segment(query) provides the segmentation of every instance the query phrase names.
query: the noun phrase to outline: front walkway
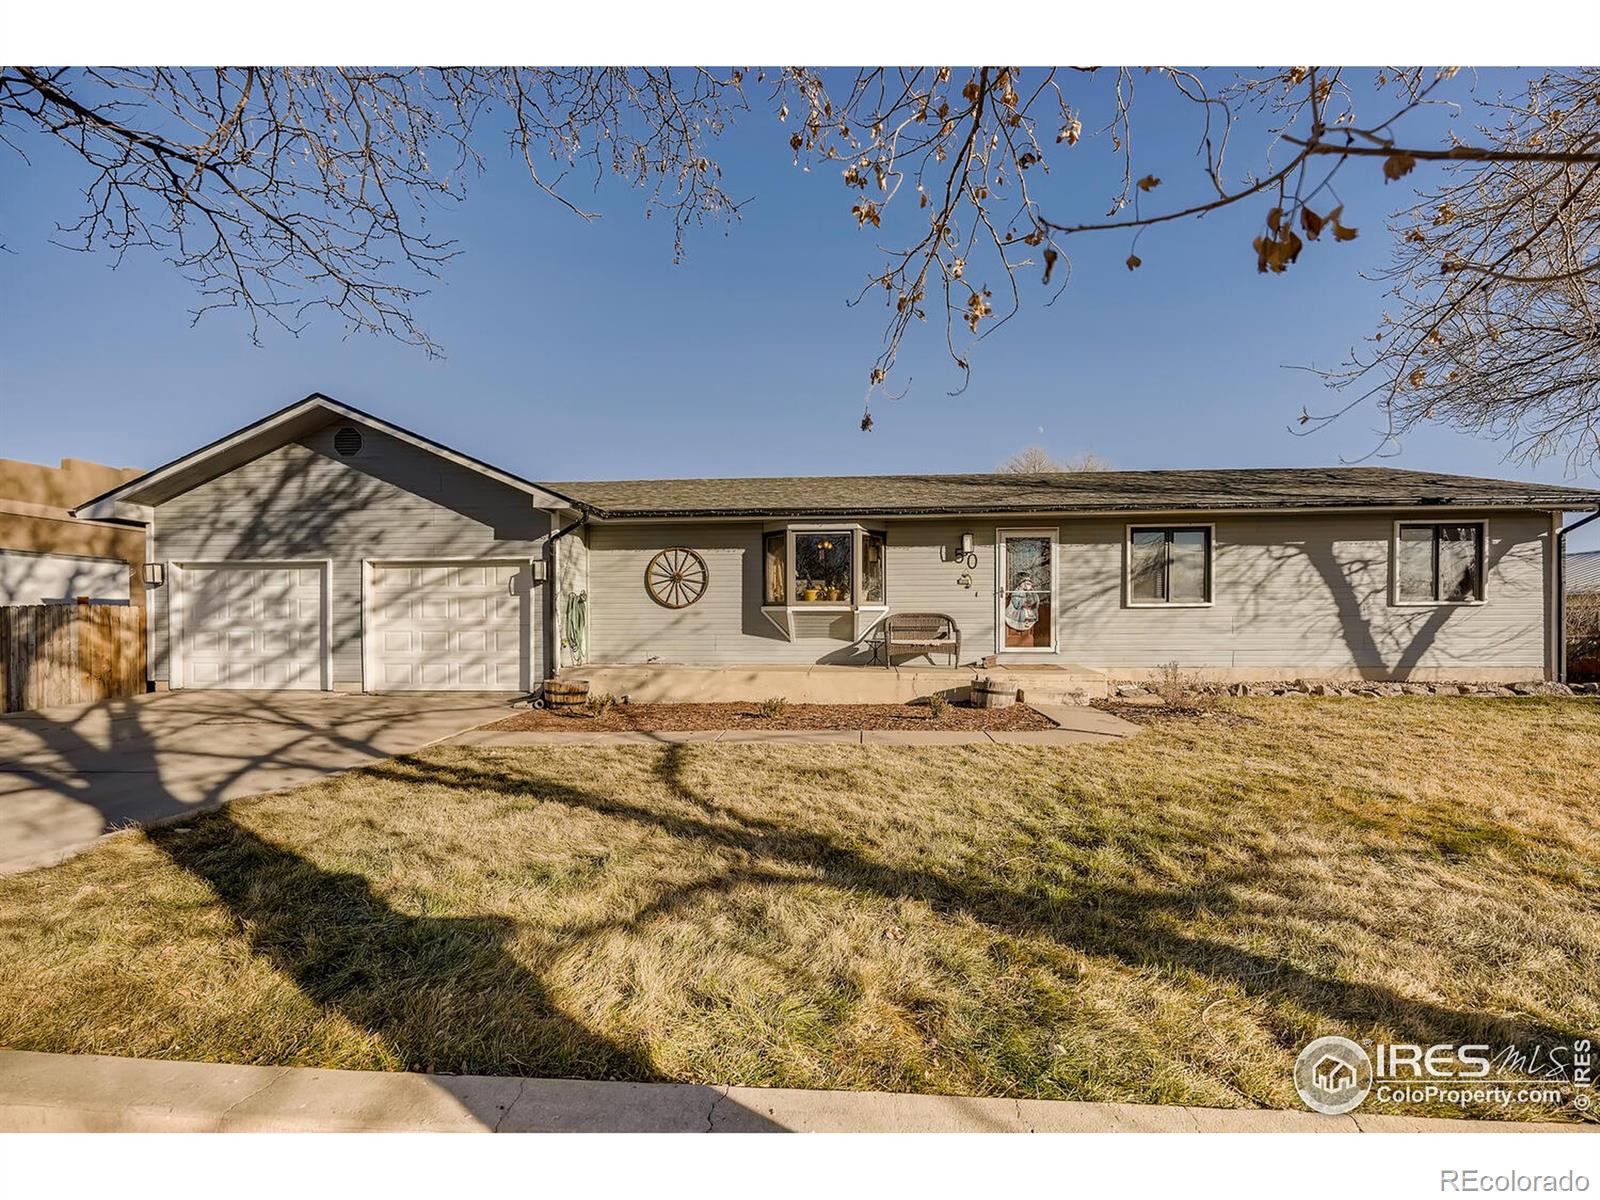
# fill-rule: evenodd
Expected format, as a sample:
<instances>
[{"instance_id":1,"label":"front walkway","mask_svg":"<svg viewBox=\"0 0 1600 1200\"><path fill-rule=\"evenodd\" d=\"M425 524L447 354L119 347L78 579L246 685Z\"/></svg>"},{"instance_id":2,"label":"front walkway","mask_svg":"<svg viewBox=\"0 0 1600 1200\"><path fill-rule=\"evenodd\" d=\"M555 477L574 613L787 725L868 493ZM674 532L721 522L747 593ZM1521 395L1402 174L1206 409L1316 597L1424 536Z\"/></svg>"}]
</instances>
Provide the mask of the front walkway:
<instances>
[{"instance_id":1,"label":"front walkway","mask_svg":"<svg viewBox=\"0 0 1600 1200\"><path fill-rule=\"evenodd\" d=\"M417 693L372 695L311 691L242 692L180 690L59 709L0 716L0 874L13 873L68 858L115 829L165 819L241 797L302 784L421 747L508 714L507 696Z\"/></svg>"},{"instance_id":2,"label":"front walkway","mask_svg":"<svg viewBox=\"0 0 1600 1200\"><path fill-rule=\"evenodd\" d=\"M19 1132L734 1132L1528 1132L1576 1132L1593 1127L1363 1115L1328 1117L1300 1111L1246 1110L830 1091L416 1074L180 1062L0 1051L0 1131Z\"/></svg>"}]
</instances>

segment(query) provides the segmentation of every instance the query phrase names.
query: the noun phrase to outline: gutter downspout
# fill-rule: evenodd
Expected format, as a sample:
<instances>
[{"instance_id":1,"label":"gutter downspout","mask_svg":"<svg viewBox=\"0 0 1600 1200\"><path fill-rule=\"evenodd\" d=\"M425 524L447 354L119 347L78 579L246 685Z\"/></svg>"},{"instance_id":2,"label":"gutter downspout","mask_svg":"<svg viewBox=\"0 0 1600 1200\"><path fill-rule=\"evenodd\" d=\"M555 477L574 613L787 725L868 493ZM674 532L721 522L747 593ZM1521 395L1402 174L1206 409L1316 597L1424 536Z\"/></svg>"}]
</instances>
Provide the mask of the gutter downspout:
<instances>
[{"instance_id":1,"label":"gutter downspout","mask_svg":"<svg viewBox=\"0 0 1600 1200\"><path fill-rule=\"evenodd\" d=\"M1567 635L1565 574L1566 538L1569 533L1600 518L1600 506L1593 513L1569 525L1562 526L1557 534L1555 549L1556 577L1556 593L1555 597L1557 641L1556 654L1556 682L1567 683Z\"/></svg>"},{"instance_id":2,"label":"gutter downspout","mask_svg":"<svg viewBox=\"0 0 1600 1200\"><path fill-rule=\"evenodd\" d=\"M549 582L546 591L549 598L546 627L548 631L547 640L546 679L554 679L560 668L561 634L559 623L561 619L556 591L557 574L556 569L556 543L561 539L586 526L590 520L590 513L584 512L578 519L555 532L545 540L544 555L547 561L546 576Z\"/></svg>"}]
</instances>

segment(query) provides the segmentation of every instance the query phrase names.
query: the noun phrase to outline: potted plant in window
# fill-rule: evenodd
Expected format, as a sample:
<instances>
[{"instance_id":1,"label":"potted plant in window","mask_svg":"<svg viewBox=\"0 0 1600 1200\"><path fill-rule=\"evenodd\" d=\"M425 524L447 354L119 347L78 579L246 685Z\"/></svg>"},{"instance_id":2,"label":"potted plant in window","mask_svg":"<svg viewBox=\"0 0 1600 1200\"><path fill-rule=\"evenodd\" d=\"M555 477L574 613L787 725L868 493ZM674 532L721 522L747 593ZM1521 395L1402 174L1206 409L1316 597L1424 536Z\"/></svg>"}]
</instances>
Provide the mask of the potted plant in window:
<instances>
[{"instance_id":1,"label":"potted plant in window","mask_svg":"<svg viewBox=\"0 0 1600 1200\"><path fill-rule=\"evenodd\" d=\"M821 594L821 590L817 584L808 579L800 589L801 598L805 601L810 602L818 600Z\"/></svg>"}]
</instances>

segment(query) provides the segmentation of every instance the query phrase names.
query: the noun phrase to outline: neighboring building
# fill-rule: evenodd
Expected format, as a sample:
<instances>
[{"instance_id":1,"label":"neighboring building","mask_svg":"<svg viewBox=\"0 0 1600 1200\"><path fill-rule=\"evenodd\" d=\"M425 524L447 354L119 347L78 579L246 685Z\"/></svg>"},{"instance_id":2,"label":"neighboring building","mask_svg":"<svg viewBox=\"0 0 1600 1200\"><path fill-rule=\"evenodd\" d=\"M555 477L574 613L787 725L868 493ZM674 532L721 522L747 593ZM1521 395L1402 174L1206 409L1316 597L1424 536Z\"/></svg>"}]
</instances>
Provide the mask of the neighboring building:
<instances>
[{"instance_id":1,"label":"neighboring building","mask_svg":"<svg viewBox=\"0 0 1600 1200\"><path fill-rule=\"evenodd\" d=\"M1600 550L1567 554L1565 571L1566 589L1569 598L1600 597Z\"/></svg>"},{"instance_id":2,"label":"neighboring building","mask_svg":"<svg viewBox=\"0 0 1600 1200\"><path fill-rule=\"evenodd\" d=\"M139 469L111 467L76 459L63 459L57 468L0 458L0 606L71 602L83 597L98 603L142 604L143 589L144 533L142 525L75 519L69 511L89 498L140 476Z\"/></svg>"},{"instance_id":3,"label":"neighboring building","mask_svg":"<svg viewBox=\"0 0 1600 1200\"><path fill-rule=\"evenodd\" d=\"M1600 491L1376 468L538 483L520 478L328 398L315 395L80 506L80 515L144 521L167 582L150 596L153 677L173 686L527 690L570 662L718 667L873 663L876 634L888 612L944 612L959 626L965 659L1140 674L1169 661L1222 678L1528 679L1556 671L1555 536L1564 512L1600 508Z\"/></svg>"},{"instance_id":4,"label":"neighboring building","mask_svg":"<svg viewBox=\"0 0 1600 1200\"><path fill-rule=\"evenodd\" d=\"M1600 550L1567 554L1564 572L1566 596L1567 665L1570 676L1575 679L1600 679Z\"/></svg>"}]
</instances>

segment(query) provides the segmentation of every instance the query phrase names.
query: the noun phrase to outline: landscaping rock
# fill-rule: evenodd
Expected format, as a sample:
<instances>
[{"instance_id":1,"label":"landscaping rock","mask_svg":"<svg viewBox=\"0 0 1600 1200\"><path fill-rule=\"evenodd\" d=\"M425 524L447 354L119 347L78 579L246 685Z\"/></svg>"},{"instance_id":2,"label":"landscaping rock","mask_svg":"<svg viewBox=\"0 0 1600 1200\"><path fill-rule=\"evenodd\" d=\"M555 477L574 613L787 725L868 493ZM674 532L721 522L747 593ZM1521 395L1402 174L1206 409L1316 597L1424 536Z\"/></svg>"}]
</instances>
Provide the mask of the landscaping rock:
<instances>
[{"instance_id":1,"label":"landscaping rock","mask_svg":"<svg viewBox=\"0 0 1600 1200\"><path fill-rule=\"evenodd\" d=\"M1200 681L1190 686L1187 693L1192 697L1278 697L1293 696L1385 698L1405 696L1475 696L1497 698L1541 696L1600 696L1600 682L1565 684L1536 680L1505 684L1494 682L1386 681L1370 680L1362 681L1312 680L1297 678L1292 680L1220 681ZM1108 690L1109 697L1124 699L1149 699L1159 694L1151 686L1130 681L1111 681Z\"/></svg>"}]
</instances>

